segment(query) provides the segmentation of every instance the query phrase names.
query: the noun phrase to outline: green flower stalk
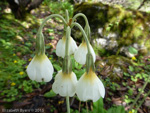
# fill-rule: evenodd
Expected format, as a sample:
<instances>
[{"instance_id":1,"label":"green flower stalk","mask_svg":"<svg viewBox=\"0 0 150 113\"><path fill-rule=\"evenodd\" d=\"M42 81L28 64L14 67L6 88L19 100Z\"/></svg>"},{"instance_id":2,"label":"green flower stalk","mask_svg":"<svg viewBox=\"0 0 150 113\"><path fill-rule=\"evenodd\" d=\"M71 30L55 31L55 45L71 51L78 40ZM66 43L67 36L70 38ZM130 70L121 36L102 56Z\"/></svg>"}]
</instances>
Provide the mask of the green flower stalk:
<instances>
[{"instance_id":1,"label":"green flower stalk","mask_svg":"<svg viewBox=\"0 0 150 113\"><path fill-rule=\"evenodd\" d=\"M100 97L104 98L105 94L105 89L103 84L99 78L97 76L94 71L95 69L94 64L96 57L95 53L88 40L90 37L90 30L87 19L86 18L82 13L81 16L83 16L86 22L85 31L83 29L80 24L76 23L77 22L72 23L72 27L75 26L77 26L81 31L84 37L86 43L87 49L86 55L85 55L83 59L86 59L83 64L84 64L86 60L86 72L82 75L77 84L76 89L76 93L80 100L82 101L93 100L93 102L97 101ZM76 50L79 52L75 53L75 58L77 61L77 63L79 58L77 58L78 55L76 54L81 53L80 51L84 52L83 51L83 49L80 49L81 50ZM73 20L77 17L81 15L79 14L77 14L76 17L73 18ZM82 48L82 46L83 45L79 46L79 48ZM82 61L81 59L80 62Z\"/></svg>"},{"instance_id":2,"label":"green flower stalk","mask_svg":"<svg viewBox=\"0 0 150 113\"><path fill-rule=\"evenodd\" d=\"M52 79L52 75L54 71L53 67L50 61L46 55L45 54L45 47L44 38L43 34L39 31L37 34L36 41L36 54L29 64L27 68L27 73L30 79L33 80L37 81L38 82L48 82Z\"/></svg>"},{"instance_id":3,"label":"green flower stalk","mask_svg":"<svg viewBox=\"0 0 150 113\"><path fill-rule=\"evenodd\" d=\"M52 79L52 75L54 71L53 67L51 63L45 54L45 50L44 37L42 33L42 30L45 24L50 18L57 17L61 19L63 21L65 30L65 35L58 42L56 48L56 55L63 58L63 65L62 70L61 70L56 74L54 84L53 82L52 88L55 93L66 97L67 111L67 113L70 113L70 106L69 97L75 96L75 92L76 93L80 100L83 101L91 100L96 101L101 97L103 97L104 99L105 93L105 89L100 79L99 79L94 71L95 70L94 63L96 59L96 56L94 51L90 43L89 44L90 34L91 34L89 24L87 19L85 15L81 13L80 13L76 15L71 19L69 19L68 11L66 11L66 17L65 19L61 16L57 14L53 14L44 19L38 31L36 41L36 54L35 56L29 64L28 69L27 67L27 72L30 79L39 82L45 81L46 82L50 81ZM72 64L70 56L72 54L74 54L74 57L77 62L81 64L86 64L86 71L79 80L77 83L77 78L74 72L72 72ZM75 42L71 36L71 28L75 26L77 26L81 31L83 35L84 39L84 40L78 48ZM74 21L80 16L84 17L85 23L85 28L83 29L80 24Z\"/></svg>"},{"instance_id":4,"label":"green flower stalk","mask_svg":"<svg viewBox=\"0 0 150 113\"><path fill-rule=\"evenodd\" d=\"M77 79L75 74L76 73L72 72L71 64L71 60L69 54L69 47L70 47L69 43L71 30L69 26L66 29L66 37L65 52L65 56L63 60L63 65L62 70L59 71L55 78L54 84L52 86L53 91L57 94L62 95L60 96L65 96L67 97L66 101L67 99L67 106L69 106L68 104L69 98L70 97L74 96L76 88ZM66 107L68 108L70 107Z\"/></svg>"},{"instance_id":5,"label":"green flower stalk","mask_svg":"<svg viewBox=\"0 0 150 113\"><path fill-rule=\"evenodd\" d=\"M52 75L54 71L53 67L51 63L45 54L45 50L44 37L42 33L42 30L45 24L49 19L53 17L57 17L61 19L62 19L62 20L66 26L67 24L64 18L61 16L57 14L54 14L49 16L45 19L44 20L40 27L36 36L36 54L29 64L27 68L27 73L29 77L32 80L36 80L34 81L40 82L45 81L43 82L48 82L52 79Z\"/></svg>"},{"instance_id":6,"label":"green flower stalk","mask_svg":"<svg viewBox=\"0 0 150 113\"><path fill-rule=\"evenodd\" d=\"M56 47L56 53L57 55L62 57L63 58L64 58L62 70L58 72L58 74L56 75L54 84L52 86L53 91L57 94L60 94L62 96L66 96L67 112L68 113L70 113L70 106L69 97L70 97L74 96L76 88L77 79L75 73L72 72L71 62L70 55L76 50L77 46L74 40L70 37L71 31L71 29L69 25L69 18L68 11L66 11L66 17L67 25L65 25L66 30L66 34L65 39L63 36L63 39L59 40L59 41Z\"/></svg>"}]
</instances>

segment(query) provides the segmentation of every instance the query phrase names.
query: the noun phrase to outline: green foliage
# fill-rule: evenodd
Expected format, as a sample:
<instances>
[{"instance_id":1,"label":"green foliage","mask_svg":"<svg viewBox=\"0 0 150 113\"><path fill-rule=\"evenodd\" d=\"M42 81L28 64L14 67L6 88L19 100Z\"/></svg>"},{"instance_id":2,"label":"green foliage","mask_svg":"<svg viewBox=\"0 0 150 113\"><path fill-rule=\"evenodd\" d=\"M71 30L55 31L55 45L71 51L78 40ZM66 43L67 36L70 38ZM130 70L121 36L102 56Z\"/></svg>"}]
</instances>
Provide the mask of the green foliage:
<instances>
[{"instance_id":1,"label":"green foliage","mask_svg":"<svg viewBox=\"0 0 150 113\"><path fill-rule=\"evenodd\" d=\"M110 109L106 110L104 109L103 100L101 97L98 101L93 103L93 108L94 108L92 112L93 113L126 113L126 112L123 106L119 106L111 107Z\"/></svg>"},{"instance_id":2,"label":"green foliage","mask_svg":"<svg viewBox=\"0 0 150 113\"><path fill-rule=\"evenodd\" d=\"M129 47L129 52L132 54L138 54L138 50L132 47Z\"/></svg>"},{"instance_id":3,"label":"green foliage","mask_svg":"<svg viewBox=\"0 0 150 113\"><path fill-rule=\"evenodd\" d=\"M121 88L120 87L116 82L112 82L110 78L107 78L104 82L106 87L110 87L110 90L115 91L116 91L117 88Z\"/></svg>"},{"instance_id":4,"label":"green foliage","mask_svg":"<svg viewBox=\"0 0 150 113\"><path fill-rule=\"evenodd\" d=\"M95 113L107 113L105 109L104 110L103 99L101 97L98 101L93 103L93 108L94 108L92 112Z\"/></svg>"},{"instance_id":5,"label":"green foliage","mask_svg":"<svg viewBox=\"0 0 150 113\"><path fill-rule=\"evenodd\" d=\"M54 68L58 71L60 71L62 67L61 68L59 64L53 64Z\"/></svg>"},{"instance_id":6,"label":"green foliage","mask_svg":"<svg viewBox=\"0 0 150 113\"><path fill-rule=\"evenodd\" d=\"M119 6L105 5L107 4L98 3L94 3L86 2L81 4L76 4L74 8L74 14L78 13L79 12L84 13L87 17L91 26L92 40L96 39L99 37L104 38L109 35L110 37L108 38L112 41L116 41L118 45L114 47L110 48L108 47L104 47L105 51L100 47L100 48L97 47L96 49L98 54L102 55L105 53L115 54L116 52L116 55L119 50L115 50L117 49L121 49L119 48L131 46L135 43L139 44L140 45L144 44L144 46L148 49L150 48L149 43L150 43L150 39L146 38L149 37L149 27L148 25L150 22L149 14L134 10L127 10ZM138 52L139 51L134 48L129 48L129 52L132 53L137 54ZM147 51L141 51L138 53L145 54L143 55L147 54ZM77 20L83 25L84 25L84 22L82 20L82 19ZM117 35L113 37L113 35L111 38L110 34L114 34L113 33ZM102 33L99 32L99 29L102 28ZM75 37L79 37L79 33L74 36ZM114 52L110 53L110 49ZM94 11L94 15L93 13Z\"/></svg>"},{"instance_id":7,"label":"green foliage","mask_svg":"<svg viewBox=\"0 0 150 113\"><path fill-rule=\"evenodd\" d=\"M127 95L125 95L125 97L124 101L128 104L134 101L134 100Z\"/></svg>"},{"instance_id":8,"label":"green foliage","mask_svg":"<svg viewBox=\"0 0 150 113\"><path fill-rule=\"evenodd\" d=\"M118 107L113 107L108 110L107 113L126 113L124 107L122 106L116 106Z\"/></svg>"},{"instance_id":9,"label":"green foliage","mask_svg":"<svg viewBox=\"0 0 150 113\"><path fill-rule=\"evenodd\" d=\"M4 101L9 102L20 100L22 96L27 94L33 92L35 88L41 88L42 85L47 83L38 83L34 81L30 81L26 73L26 66L34 55L33 51L33 47L35 39L33 39L34 35L37 31L37 28L29 29L31 31L27 33L25 27L22 27L23 23L13 19L11 15L6 15L8 16L0 20L1 25L0 32L0 71L0 99ZM119 56L108 56L111 54L108 54L107 61L108 64L112 64L115 66L123 68L123 79L127 80L131 80L135 83L140 79L146 81L149 75L150 71L150 65L143 62L139 59L135 62L131 63L132 61L123 57ZM120 8L121 13L119 15L119 20L115 20L116 18L109 16L110 20L106 26L106 33L118 30L119 27L122 31L118 31L123 38L128 40L128 38L135 37L130 40L134 40L143 35L141 29L139 29L140 25L137 25L137 21L133 19L138 19L142 20L142 16L141 18L139 14L137 18L129 18L133 15L126 12L125 11L125 15ZM93 103L93 111L89 111L89 113L125 113L124 106L116 106L112 105L112 106L109 110L104 109L104 103L101 97L98 101ZM48 0L43 2L48 5L52 13L58 13L63 14L67 8L72 15L73 6L68 2L52 2ZM108 95L113 96L113 93L117 91L122 87L116 82L112 82L113 78L112 80L108 76L105 81L103 81L106 87L109 87ZM121 85L127 87L127 92L123 95L125 103L129 104L134 101L132 96L134 92L133 91L134 86L128 86L128 82L124 81ZM78 80L85 71L85 65L84 67L76 62L72 55L72 70L76 73ZM47 55L51 61L53 65L55 70L54 75L60 70L62 69L62 64L57 61L63 59L58 59L55 55L53 50L52 55ZM50 98L57 95L51 90L45 93L43 97ZM128 51L133 54L137 54L137 50L131 46ZM98 53L105 55L107 53L105 49L101 49ZM54 29L48 28L45 33L54 33ZM52 46L46 44L46 50L51 50ZM107 96L106 101L112 102L112 98L108 97ZM84 107L80 113L86 113L87 111ZM56 108L52 105L50 111L53 112ZM72 108L71 113L78 113L78 110L73 110ZM101 19L104 15L102 13L97 17ZM107 23L107 19L102 18L102 21ZM130 29L133 33L132 35L128 35ZM124 63L128 63L128 67L124 67ZM110 11L107 12L114 14L118 14L118 13L114 13ZM52 36L47 39L54 39L54 37ZM124 40L119 42L124 43ZM61 32L57 33L61 35ZM116 77L116 74L112 75ZM111 73L108 74L111 76ZM115 10L116 12L119 10ZM120 26L123 25L123 27ZM132 27L135 26L135 28ZM150 61L150 59L147 60Z\"/></svg>"},{"instance_id":10,"label":"green foliage","mask_svg":"<svg viewBox=\"0 0 150 113\"><path fill-rule=\"evenodd\" d=\"M133 66L129 66L129 69L132 73L134 71L134 67Z\"/></svg>"},{"instance_id":11,"label":"green foliage","mask_svg":"<svg viewBox=\"0 0 150 113\"><path fill-rule=\"evenodd\" d=\"M85 69L81 64L77 63L73 57L73 55L71 59L72 59L72 69L73 71L76 75L78 79L84 74L85 70Z\"/></svg>"},{"instance_id":12,"label":"green foliage","mask_svg":"<svg viewBox=\"0 0 150 113\"><path fill-rule=\"evenodd\" d=\"M1 18L3 18L4 19L0 19L1 25L0 35L1 39L0 40L0 73L0 92L1 90L0 97L1 95L0 99L3 99L3 101L11 102L17 100L19 100L22 96L22 94L31 93L33 90L33 88L39 88L39 83L29 80L25 71L26 69L27 60L25 60L23 55L30 53L31 53L32 41L35 39L30 38L28 42L25 42L23 38L20 36L25 35L30 37L33 34L27 33L29 32L24 31L24 27L22 26L20 21L15 20L12 15L7 14Z\"/></svg>"},{"instance_id":13,"label":"green foliage","mask_svg":"<svg viewBox=\"0 0 150 113\"><path fill-rule=\"evenodd\" d=\"M44 0L43 4L47 5L49 8L50 12L57 14L64 15L65 15L65 12L67 9L70 15L71 18L73 15L73 5L67 1L61 2L60 0L59 2L57 1L58 2L49 0Z\"/></svg>"},{"instance_id":14,"label":"green foliage","mask_svg":"<svg viewBox=\"0 0 150 113\"><path fill-rule=\"evenodd\" d=\"M43 95L46 97L47 97L47 98L56 96L56 94L52 91L54 90L51 90Z\"/></svg>"}]
</instances>

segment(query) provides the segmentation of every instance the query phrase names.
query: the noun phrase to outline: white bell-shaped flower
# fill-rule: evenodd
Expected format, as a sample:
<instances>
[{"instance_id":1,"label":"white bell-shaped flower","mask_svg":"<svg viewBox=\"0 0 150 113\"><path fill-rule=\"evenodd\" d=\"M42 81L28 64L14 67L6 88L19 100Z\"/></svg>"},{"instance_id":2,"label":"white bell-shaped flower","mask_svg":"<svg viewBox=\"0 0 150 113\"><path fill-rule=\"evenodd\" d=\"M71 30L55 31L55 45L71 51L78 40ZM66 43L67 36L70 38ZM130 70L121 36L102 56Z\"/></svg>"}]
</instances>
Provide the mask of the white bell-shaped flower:
<instances>
[{"instance_id":1,"label":"white bell-shaped flower","mask_svg":"<svg viewBox=\"0 0 150 113\"><path fill-rule=\"evenodd\" d=\"M90 69L88 75L86 72L82 75L77 84L76 89L76 93L78 97L81 101L93 100L93 102L97 101L100 97L104 98L105 92L105 90L103 84L99 78L97 76L92 70L93 69Z\"/></svg>"},{"instance_id":2,"label":"white bell-shaped flower","mask_svg":"<svg viewBox=\"0 0 150 113\"><path fill-rule=\"evenodd\" d=\"M60 95L63 96L70 96L70 97L74 96L76 87L77 80L76 76L74 72L72 72L69 74L64 73L61 71L59 71L55 78L55 82L53 83L52 88L55 93Z\"/></svg>"},{"instance_id":3,"label":"white bell-shaped flower","mask_svg":"<svg viewBox=\"0 0 150 113\"><path fill-rule=\"evenodd\" d=\"M85 64L86 62L86 56L88 52L87 46L85 42L82 42L78 48L76 52L75 50L74 56L75 60L79 63L81 64ZM93 57L93 62L95 62L96 58L95 52L94 51L91 45L90 46L90 50Z\"/></svg>"},{"instance_id":4,"label":"white bell-shaped flower","mask_svg":"<svg viewBox=\"0 0 150 113\"><path fill-rule=\"evenodd\" d=\"M43 82L48 82L52 79L52 75L54 71L53 67L50 61L46 55L44 54L40 54L42 55L35 55L31 62L29 64L27 68L27 73L29 77L31 80L36 80L34 81L40 82L45 81Z\"/></svg>"},{"instance_id":5,"label":"white bell-shaped flower","mask_svg":"<svg viewBox=\"0 0 150 113\"><path fill-rule=\"evenodd\" d=\"M56 55L60 57L64 58L65 54L65 49L66 41L66 37L63 37L63 38L59 40L56 46ZM72 37L70 37L69 42L69 55L73 54L78 47L77 46L75 42Z\"/></svg>"}]
</instances>

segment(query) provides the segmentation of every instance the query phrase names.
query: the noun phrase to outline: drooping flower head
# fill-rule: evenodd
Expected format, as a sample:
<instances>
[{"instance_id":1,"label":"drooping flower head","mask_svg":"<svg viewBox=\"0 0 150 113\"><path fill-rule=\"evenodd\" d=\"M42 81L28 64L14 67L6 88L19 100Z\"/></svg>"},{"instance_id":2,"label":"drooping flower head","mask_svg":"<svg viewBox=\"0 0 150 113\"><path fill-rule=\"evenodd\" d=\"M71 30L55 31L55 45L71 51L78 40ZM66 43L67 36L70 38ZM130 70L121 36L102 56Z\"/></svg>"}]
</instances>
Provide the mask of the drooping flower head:
<instances>
[{"instance_id":1,"label":"drooping flower head","mask_svg":"<svg viewBox=\"0 0 150 113\"><path fill-rule=\"evenodd\" d=\"M85 64L86 62L86 56L88 52L87 46L85 42L83 41L79 47L75 52L74 57L77 62L81 64ZM93 57L93 62L95 62L96 58L95 52L94 51L91 45L92 44L89 44L90 50Z\"/></svg>"},{"instance_id":2,"label":"drooping flower head","mask_svg":"<svg viewBox=\"0 0 150 113\"><path fill-rule=\"evenodd\" d=\"M52 75L54 71L53 67L51 63L45 54L41 54L39 55L35 55L34 57L29 64L27 68L27 73L29 77L31 80L36 80L34 81L40 82L45 81L43 82L48 82L52 79Z\"/></svg>"},{"instance_id":3,"label":"drooping flower head","mask_svg":"<svg viewBox=\"0 0 150 113\"><path fill-rule=\"evenodd\" d=\"M63 38L59 40L56 46L56 55L63 58L65 57L65 53L66 41L66 37L63 37ZM72 37L70 37L69 42L69 49L68 47L69 51L68 50L69 54L69 55L73 54L77 48L77 46L75 42Z\"/></svg>"},{"instance_id":4,"label":"drooping flower head","mask_svg":"<svg viewBox=\"0 0 150 113\"><path fill-rule=\"evenodd\" d=\"M74 96L76 87L77 80L76 76L74 72L68 73L68 74L61 71L59 71L55 78L55 82L53 83L52 88L55 93L60 95L63 96L70 96L70 97Z\"/></svg>"},{"instance_id":5,"label":"drooping flower head","mask_svg":"<svg viewBox=\"0 0 150 113\"><path fill-rule=\"evenodd\" d=\"M105 92L105 90L103 84L100 79L99 79L95 73L94 71L93 73L92 67L87 74L87 72L86 72L82 75L77 84L76 89L76 93L78 97L81 101L93 100L93 102L97 101L100 97L104 98Z\"/></svg>"},{"instance_id":6,"label":"drooping flower head","mask_svg":"<svg viewBox=\"0 0 150 113\"><path fill-rule=\"evenodd\" d=\"M54 71L53 67L50 61L46 55L45 54L45 50L44 37L41 31L39 30L37 34L36 41L36 54L29 64L27 68L27 73L29 77L32 80L36 80L34 81L40 82L45 81L43 82L48 82L52 79L52 75Z\"/></svg>"}]
</instances>

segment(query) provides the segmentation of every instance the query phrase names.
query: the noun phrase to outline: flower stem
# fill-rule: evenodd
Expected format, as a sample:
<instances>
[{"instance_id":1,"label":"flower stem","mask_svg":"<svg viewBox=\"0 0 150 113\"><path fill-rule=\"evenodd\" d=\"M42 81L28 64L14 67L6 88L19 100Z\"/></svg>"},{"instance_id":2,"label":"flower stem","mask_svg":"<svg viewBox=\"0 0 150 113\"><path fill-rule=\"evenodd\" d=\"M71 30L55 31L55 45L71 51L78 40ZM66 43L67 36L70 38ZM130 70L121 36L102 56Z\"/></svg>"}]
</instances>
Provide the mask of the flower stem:
<instances>
[{"instance_id":1,"label":"flower stem","mask_svg":"<svg viewBox=\"0 0 150 113\"><path fill-rule=\"evenodd\" d=\"M66 96L66 100L67 108L67 113L70 113L70 105L69 100L69 96Z\"/></svg>"},{"instance_id":2,"label":"flower stem","mask_svg":"<svg viewBox=\"0 0 150 113\"><path fill-rule=\"evenodd\" d=\"M56 14L53 14L51 15L44 19L44 20L40 26L36 35L36 53L37 55L42 54L46 53L45 52L45 46L44 41L44 37L42 33L42 30L45 24L49 19L53 17L57 17L61 19L66 26L67 24L67 23L65 19L60 15Z\"/></svg>"},{"instance_id":3,"label":"flower stem","mask_svg":"<svg viewBox=\"0 0 150 113\"><path fill-rule=\"evenodd\" d=\"M69 42L71 30L69 26L66 28L66 39L65 52L65 56L69 56Z\"/></svg>"},{"instance_id":4,"label":"flower stem","mask_svg":"<svg viewBox=\"0 0 150 113\"><path fill-rule=\"evenodd\" d=\"M86 16L82 13L80 13L76 14L72 19L72 21L73 23L76 19L77 18L81 16L84 18L85 22L85 24L89 26L88 20ZM90 26L89 29L90 31Z\"/></svg>"},{"instance_id":5,"label":"flower stem","mask_svg":"<svg viewBox=\"0 0 150 113\"><path fill-rule=\"evenodd\" d=\"M89 113L88 110L88 105L86 100L86 107L87 113Z\"/></svg>"},{"instance_id":6,"label":"flower stem","mask_svg":"<svg viewBox=\"0 0 150 113\"><path fill-rule=\"evenodd\" d=\"M65 58L67 58L67 60L65 64L67 63L68 64L64 67L67 68L64 70L68 72L67 73L71 70L69 70L70 64L69 60L71 60L67 57L69 57L69 43L70 35L71 31L70 26L65 25L67 26L66 31L66 39L65 52ZM67 112L68 113L70 113L70 107L69 96L66 96ZM67 25L69 21L69 17L68 10L66 10L66 17Z\"/></svg>"},{"instance_id":7,"label":"flower stem","mask_svg":"<svg viewBox=\"0 0 150 113\"><path fill-rule=\"evenodd\" d=\"M85 27L87 28L88 34L87 33L88 36L86 37L90 38L90 33L91 33L88 20L86 16L82 13L79 13L77 14L73 17L72 22L74 22L77 18L81 16L82 17L84 18L85 22Z\"/></svg>"},{"instance_id":8,"label":"flower stem","mask_svg":"<svg viewBox=\"0 0 150 113\"><path fill-rule=\"evenodd\" d=\"M143 103L148 95L150 95L150 89L149 91L144 97L142 100L141 102L140 100L140 104L136 107L135 111L137 111Z\"/></svg>"},{"instance_id":9,"label":"flower stem","mask_svg":"<svg viewBox=\"0 0 150 113\"><path fill-rule=\"evenodd\" d=\"M90 48L90 44L87 36L85 32L81 26L81 25L75 22L73 24L72 22L72 27L75 26L77 26L79 28L83 35L87 46L88 52L89 53L91 54Z\"/></svg>"},{"instance_id":10,"label":"flower stem","mask_svg":"<svg viewBox=\"0 0 150 113\"><path fill-rule=\"evenodd\" d=\"M133 103L130 108L131 111L135 105L140 97L140 96L147 85L150 79L150 75L147 80L139 93Z\"/></svg>"},{"instance_id":11,"label":"flower stem","mask_svg":"<svg viewBox=\"0 0 150 113\"><path fill-rule=\"evenodd\" d=\"M40 33L41 32L45 24L50 18L57 17L61 19L66 26L67 24L66 20L60 15L58 14L53 14L44 19L39 29Z\"/></svg>"},{"instance_id":12,"label":"flower stem","mask_svg":"<svg viewBox=\"0 0 150 113\"><path fill-rule=\"evenodd\" d=\"M66 21L68 24L69 20L69 14L67 9L66 11Z\"/></svg>"}]
</instances>

